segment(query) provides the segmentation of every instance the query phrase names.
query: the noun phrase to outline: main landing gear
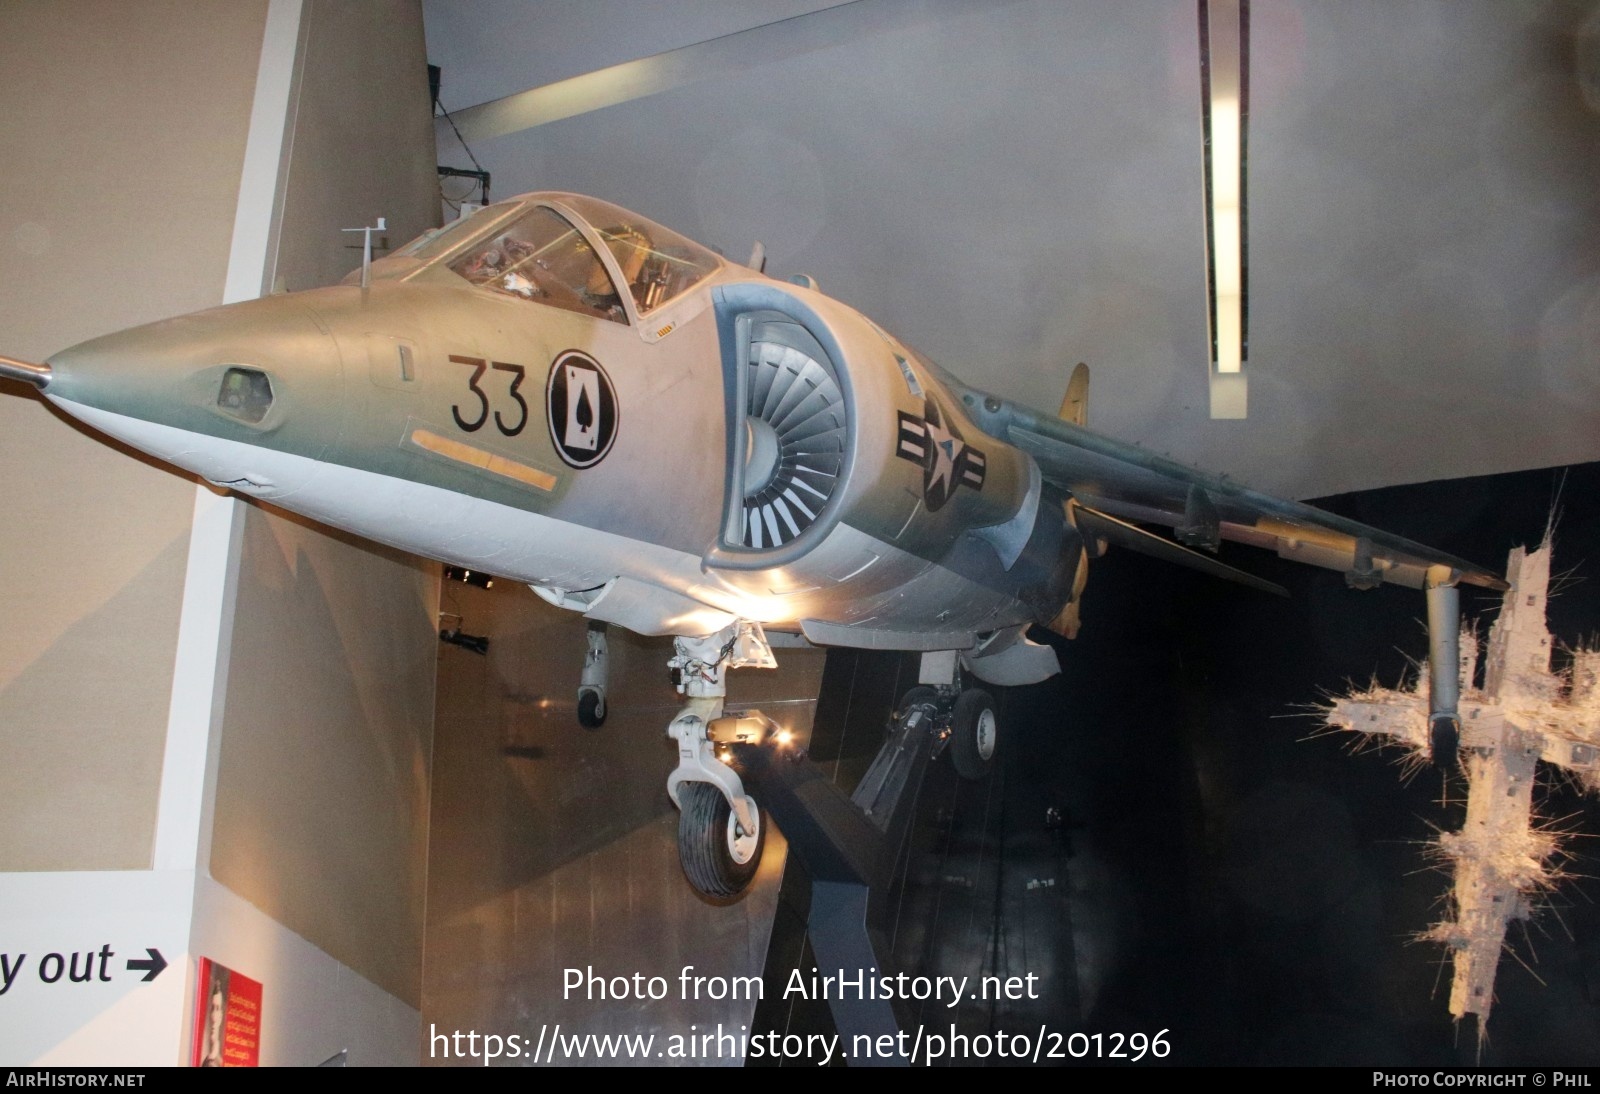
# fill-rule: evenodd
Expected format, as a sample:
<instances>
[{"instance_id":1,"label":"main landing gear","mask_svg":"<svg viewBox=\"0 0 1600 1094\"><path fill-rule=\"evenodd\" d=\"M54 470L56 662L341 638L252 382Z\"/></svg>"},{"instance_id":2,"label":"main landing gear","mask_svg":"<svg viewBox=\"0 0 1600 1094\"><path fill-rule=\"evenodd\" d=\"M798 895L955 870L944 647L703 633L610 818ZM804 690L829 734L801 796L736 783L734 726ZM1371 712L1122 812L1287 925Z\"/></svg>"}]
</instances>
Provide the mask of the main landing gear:
<instances>
[{"instance_id":1,"label":"main landing gear","mask_svg":"<svg viewBox=\"0 0 1600 1094\"><path fill-rule=\"evenodd\" d=\"M998 751L999 727L996 705L989 693L979 688L962 688L957 658L953 653L924 653L919 674L920 686L910 689L902 699L895 718L902 720L917 715L927 718L936 737L934 757L947 750L956 773L965 781L977 781L986 777L992 768Z\"/></svg>"},{"instance_id":2,"label":"main landing gear","mask_svg":"<svg viewBox=\"0 0 1600 1094\"><path fill-rule=\"evenodd\" d=\"M957 695L951 707L949 748L952 764L959 775L966 781L979 781L991 771L998 744L998 726L994 700L985 690L968 688Z\"/></svg>"}]
</instances>

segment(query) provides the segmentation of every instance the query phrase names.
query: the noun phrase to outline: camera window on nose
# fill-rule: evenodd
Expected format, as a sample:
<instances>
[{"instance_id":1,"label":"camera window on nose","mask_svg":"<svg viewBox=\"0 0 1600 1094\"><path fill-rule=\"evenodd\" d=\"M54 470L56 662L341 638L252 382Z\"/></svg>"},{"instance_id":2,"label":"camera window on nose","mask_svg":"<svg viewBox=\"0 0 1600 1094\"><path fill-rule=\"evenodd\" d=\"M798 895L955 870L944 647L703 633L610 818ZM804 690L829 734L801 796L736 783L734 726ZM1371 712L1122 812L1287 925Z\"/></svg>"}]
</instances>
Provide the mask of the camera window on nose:
<instances>
[{"instance_id":1,"label":"camera window on nose","mask_svg":"<svg viewBox=\"0 0 1600 1094\"><path fill-rule=\"evenodd\" d=\"M231 367L223 375L217 401L218 408L225 413L249 424L259 424L269 411L273 401L273 393L269 378L265 372L255 368Z\"/></svg>"}]
</instances>

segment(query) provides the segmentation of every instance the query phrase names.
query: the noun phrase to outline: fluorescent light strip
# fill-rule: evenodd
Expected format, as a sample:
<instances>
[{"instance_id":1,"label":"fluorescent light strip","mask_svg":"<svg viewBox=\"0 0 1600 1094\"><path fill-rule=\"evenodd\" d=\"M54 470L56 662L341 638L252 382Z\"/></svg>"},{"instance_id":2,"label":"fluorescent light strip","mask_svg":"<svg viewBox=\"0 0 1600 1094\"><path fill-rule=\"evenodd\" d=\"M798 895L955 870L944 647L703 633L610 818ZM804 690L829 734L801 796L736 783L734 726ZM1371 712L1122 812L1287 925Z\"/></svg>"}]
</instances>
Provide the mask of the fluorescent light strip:
<instances>
[{"instance_id":1,"label":"fluorescent light strip","mask_svg":"<svg viewBox=\"0 0 1600 1094\"><path fill-rule=\"evenodd\" d=\"M1199 0L1204 135L1206 140L1205 171L1208 277L1214 417L1243 417L1243 391L1223 400L1227 409L1217 402L1217 376L1237 377L1240 382L1247 353L1247 295L1245 151L1248 116L1248 0Z\"/></svg>"}]
</instances>

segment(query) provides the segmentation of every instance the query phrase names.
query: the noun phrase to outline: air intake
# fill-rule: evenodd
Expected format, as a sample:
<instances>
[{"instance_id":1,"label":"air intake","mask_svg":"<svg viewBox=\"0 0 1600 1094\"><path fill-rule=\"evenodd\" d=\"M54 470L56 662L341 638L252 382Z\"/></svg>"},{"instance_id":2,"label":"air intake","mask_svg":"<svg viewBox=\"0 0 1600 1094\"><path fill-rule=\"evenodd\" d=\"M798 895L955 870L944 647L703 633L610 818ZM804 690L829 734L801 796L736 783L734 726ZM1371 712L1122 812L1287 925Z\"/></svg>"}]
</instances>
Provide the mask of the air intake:
<instances>
[{"instance_id":1,"label":"air intake","mask_svg":"<svg viewBox=\"0 0 1600 1094\"><path fill-rule=\"evenodd\" d=\"M742 386L745 416L743 424L742 511L737 538L744 548L758 551L781 547L798 537L817 520L838 487L844 467L848 433L845 397L829 357L805 328L786 320L764 320L751 323Z\"/></svg>"}]
</instances>

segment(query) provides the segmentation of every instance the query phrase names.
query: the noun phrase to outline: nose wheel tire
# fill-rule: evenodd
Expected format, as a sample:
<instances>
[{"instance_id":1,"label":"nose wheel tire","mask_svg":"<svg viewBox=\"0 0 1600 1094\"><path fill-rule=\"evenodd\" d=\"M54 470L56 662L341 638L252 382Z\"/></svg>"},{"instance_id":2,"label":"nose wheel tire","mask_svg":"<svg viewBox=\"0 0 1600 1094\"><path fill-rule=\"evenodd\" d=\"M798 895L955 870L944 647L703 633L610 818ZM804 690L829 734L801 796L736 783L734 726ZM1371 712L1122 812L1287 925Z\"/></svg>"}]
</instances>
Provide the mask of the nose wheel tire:
<instances>
[{"instance_id":1,"label":"nose wheel tire","mask_svg":"<svg viewBox=\"0 0 1600 1094\"><path fill-rule=\"evenodd\" d=\"M706 896L718 899L734 897L744 890L756 873L764 847L765 819L759 808L755 808L756 832L744 832L719 788L703 782L685 782L678 790L680 809L678 843L683 872L692 886Z\"/></svg>"},{"instance_id":2,"label":"nose wheel tire","mask_svg":"<svg viewBox=\"0 0 1600 1094\"><path fill-rule=\"evenodd\" d=\"M980 689L970 689L957 696L951 715L951 730L950 753L953 765L961 778L968 781L981 780L990 772L998 749L998 722L994 701L988 693Z\"/></svg>"}]
</instances>

